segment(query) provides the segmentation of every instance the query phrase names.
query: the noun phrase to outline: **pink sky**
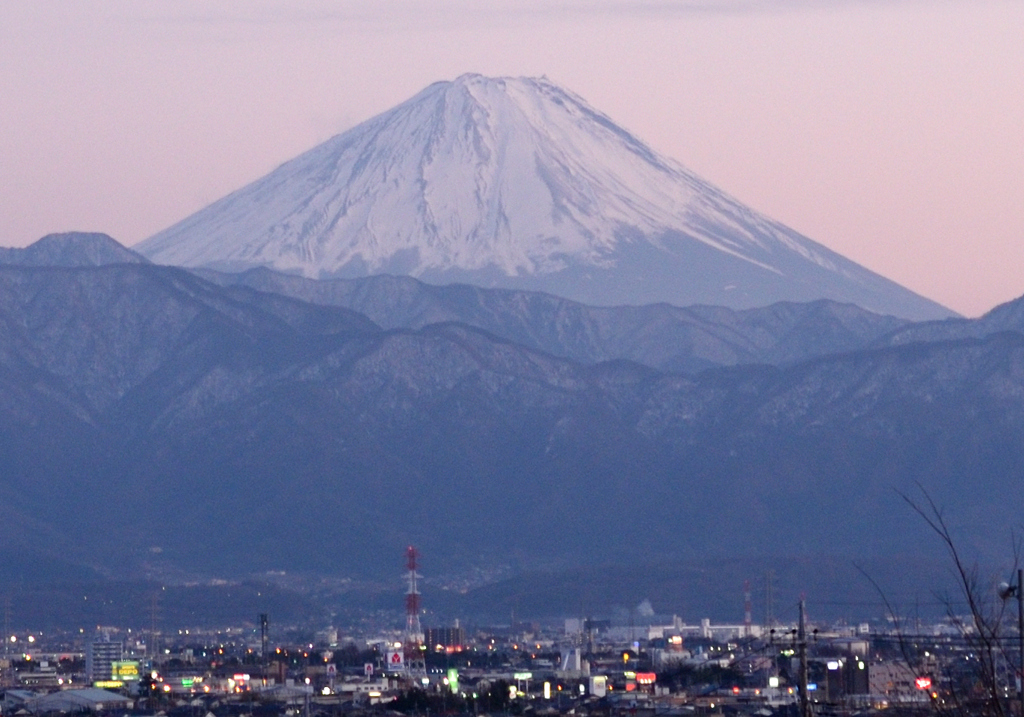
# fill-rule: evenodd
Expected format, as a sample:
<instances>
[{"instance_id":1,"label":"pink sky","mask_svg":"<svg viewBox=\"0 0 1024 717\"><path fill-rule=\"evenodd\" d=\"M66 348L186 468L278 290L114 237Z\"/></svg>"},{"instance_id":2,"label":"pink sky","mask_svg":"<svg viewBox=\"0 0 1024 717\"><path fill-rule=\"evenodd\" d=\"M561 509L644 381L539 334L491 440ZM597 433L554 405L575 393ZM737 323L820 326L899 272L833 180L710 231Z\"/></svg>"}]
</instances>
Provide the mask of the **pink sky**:
<instances>
[{"instance_id":1,"label":"pink sky","mask_svg":"<svg viewBox=\"0 0 1024 717\"><path fill-rule=\"evenodd\" d=\"M25 246L48 232L77 229L106 232L130 246L270 170L300 152L407 98L430 83L473 71L491 75L545 75L580 95L636 135L750 205L879 273L971 317L1024 293L1024 6L1019 0L512 0L390 0L386 2L202 2L195 0L52 2L0 3L0 245Z\"/></svg>"}]
</instances>

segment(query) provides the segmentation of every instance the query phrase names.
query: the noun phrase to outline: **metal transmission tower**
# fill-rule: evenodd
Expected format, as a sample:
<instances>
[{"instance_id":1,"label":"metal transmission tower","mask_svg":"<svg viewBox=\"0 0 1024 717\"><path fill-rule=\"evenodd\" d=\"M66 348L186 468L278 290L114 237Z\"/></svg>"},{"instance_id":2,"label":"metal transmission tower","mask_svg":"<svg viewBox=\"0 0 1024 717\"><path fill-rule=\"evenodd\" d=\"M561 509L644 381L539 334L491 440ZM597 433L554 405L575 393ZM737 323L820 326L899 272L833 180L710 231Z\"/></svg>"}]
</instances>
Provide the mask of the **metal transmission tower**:
<instances>
[{"instance_id":1,"label":"metal transmission tower","mask_svg":"<svg viewBox=\"0 0 1024 717\"><path fill-rule=\"evenodd\" d=\"M744 581L744 637L749 638L753 636L752 615L752 606L750 584L750 580Z\"/></svg>"},{"instance_id":2,"label":"metal transmission tower","mask_svg":"<svg viewBox=\"0 0 1024 717\"><path fill-rule=\"evenodd\" d=\"M806 623L805 606L805 601L802 596L799 603L798 645L800 666L799 679L800 717L813 717L809 696Z\"/></svg>"},{"instance_id":3,"label":"metal transmission tower","mask_svg":"<svg viewBox=\"0 0 1024 717\"><path fill-rule=\"evenodd\" d=\"M11 619L11 600L10 595L6 595L4 602L4 616L3 653L5 657L10 655Z\"/></svg>"},{"instance_id":4,"label":"metal transmission tower","mask_svg":"<svg viewBox=\"0 0 1024 717\"><path fill-rule=\"evenodd\" d=\"M159 605L160 591L155 591L150 598L150 630L147 650L154 666L159 658L159 653L157 631L157 627L159 620Z\"/></svg>"},{"instance_id":5,"label":"metal transmission tower","mask_svg":"<svg viewBox=\"0 0 1024 717\"><path fill-rule=\"evenodd\" d=\"M418 589L417 580L421 577L417 572L419 554L415 547L409 546L406 551L408 573L407 574L408 586L406 596L406 629L404 655L407 674L426 674L423 644L423 633L420 621L420 594Z\"/></svg>"}]
</instances>

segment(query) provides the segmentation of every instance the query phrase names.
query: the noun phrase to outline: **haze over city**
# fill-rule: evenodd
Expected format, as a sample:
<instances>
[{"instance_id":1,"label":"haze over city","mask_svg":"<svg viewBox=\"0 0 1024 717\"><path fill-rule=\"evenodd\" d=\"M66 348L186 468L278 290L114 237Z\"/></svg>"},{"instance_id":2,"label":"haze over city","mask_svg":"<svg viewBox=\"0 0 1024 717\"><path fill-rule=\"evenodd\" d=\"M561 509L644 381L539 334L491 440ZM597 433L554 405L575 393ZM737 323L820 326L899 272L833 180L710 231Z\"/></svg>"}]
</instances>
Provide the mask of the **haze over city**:
<instances>
[{"instance_id":1,"label":"haze over city","mask_svg":"<svg viewBox=\"0 0 1024 717\"><path fill-rule=\"evenodd\" d=\"M307 3L297 9L286 3L37 3L0 6L0 111L5 127L0 143L0 174L5 210L0 220L0 244L24 247L47 233L74 229L106 232L130 246L269 171L287 159L415 94L430 83L474 71L494 76L546 76L577 93L643 140L751 206L863 265L966 316L975 316L1024 292L1017 269L1024 258L1024 59L1024 6L1016 2L951 0L947 2L662 2L470 3L427 0L366 6L353 2Z\"/></svg>"}]
</instances>

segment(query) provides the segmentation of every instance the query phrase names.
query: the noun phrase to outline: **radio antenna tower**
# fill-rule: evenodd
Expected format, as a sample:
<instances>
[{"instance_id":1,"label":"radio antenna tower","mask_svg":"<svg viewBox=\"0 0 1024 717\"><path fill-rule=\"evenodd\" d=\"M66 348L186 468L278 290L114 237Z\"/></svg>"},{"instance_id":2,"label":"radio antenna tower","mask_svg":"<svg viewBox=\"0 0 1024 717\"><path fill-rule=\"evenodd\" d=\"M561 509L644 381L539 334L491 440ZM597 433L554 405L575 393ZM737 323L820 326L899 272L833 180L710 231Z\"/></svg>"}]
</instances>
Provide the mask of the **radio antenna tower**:
<instances>
[{"instance_id":1,"label":"radio antenna tower","mask_svg":"<svg viewBox=\"0 0 1024 717\"><path fill-rule=\"evenodd\" d=\"M750 581L746 580L744 583L744 636L749 638L753 636L752 621L752 607L751 600Z\"/></svg>"},{"instance_id":2,"label":"radio antenna tower","mask_svg":"<svg viewBox=\"0 0 1024 717\"><path fill-rule=\"evenodd\" d=\"M418 589L417 580L421 577L417 572L419 554L415 547L409 546L406 551L408 573L407 574L408 586L406 596L406 618L405 661L408 674L425 674L425 659L422 648L423 634L420 619L420 594Z\"/></svg>"}]
</instances>

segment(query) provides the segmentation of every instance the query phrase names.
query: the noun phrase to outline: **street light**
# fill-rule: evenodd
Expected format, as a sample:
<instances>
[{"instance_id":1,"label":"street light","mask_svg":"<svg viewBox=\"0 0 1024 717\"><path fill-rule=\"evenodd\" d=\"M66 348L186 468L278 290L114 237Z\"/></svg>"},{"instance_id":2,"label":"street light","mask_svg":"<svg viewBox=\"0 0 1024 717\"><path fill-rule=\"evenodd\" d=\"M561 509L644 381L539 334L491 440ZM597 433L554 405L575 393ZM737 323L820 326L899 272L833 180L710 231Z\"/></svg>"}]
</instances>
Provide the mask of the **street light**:
<instances>
[{"instance_id":1,"label":"street light","mask_svg":"<svg viewBox=\"0 0 1024 717\"><path fill-rule=\"evenodd\" d=\"M1024 588L1024 569L1017 569L1017 580L1015 585L1003 582L997 587L999 596L1004 600L1015 595L1018 603L1018 628L1019 668L1020 683L1019 696L1021 707L1021 715L1024 717Z\"/></svg>"}]
</instances>

